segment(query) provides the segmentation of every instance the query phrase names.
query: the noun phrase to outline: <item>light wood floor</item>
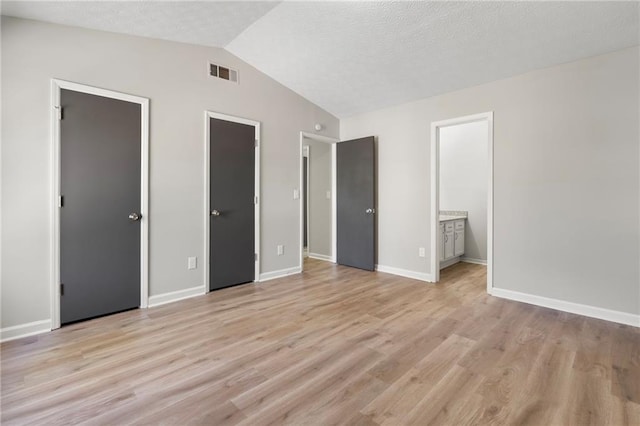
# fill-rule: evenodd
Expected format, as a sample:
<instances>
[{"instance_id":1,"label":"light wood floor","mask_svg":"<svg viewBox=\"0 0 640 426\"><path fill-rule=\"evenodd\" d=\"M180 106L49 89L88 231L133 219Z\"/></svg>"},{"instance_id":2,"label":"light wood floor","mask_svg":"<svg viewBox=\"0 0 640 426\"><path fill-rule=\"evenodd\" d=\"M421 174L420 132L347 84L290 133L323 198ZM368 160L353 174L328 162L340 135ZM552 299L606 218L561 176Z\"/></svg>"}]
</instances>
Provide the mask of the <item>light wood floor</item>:
<instances>
[{"instance_id":1,"label":"light wood floor","mask_svg":"<svg viewBox=\"0 0 640 426\"><path fill-rule=\"evenodd\" d=\"M433 285L382 273L371 273L311 260L304 274L258 284L236 287L152 309L132 311L65 327L52 333L2 344L2 424L55 424L60 423L119 424L318 424L387 425L466 424L611 425L640 424L640 330L611 323L490 297L485 294L485 267L463 263L444 270L441 284Z\"/></svg>"}]
</instances>

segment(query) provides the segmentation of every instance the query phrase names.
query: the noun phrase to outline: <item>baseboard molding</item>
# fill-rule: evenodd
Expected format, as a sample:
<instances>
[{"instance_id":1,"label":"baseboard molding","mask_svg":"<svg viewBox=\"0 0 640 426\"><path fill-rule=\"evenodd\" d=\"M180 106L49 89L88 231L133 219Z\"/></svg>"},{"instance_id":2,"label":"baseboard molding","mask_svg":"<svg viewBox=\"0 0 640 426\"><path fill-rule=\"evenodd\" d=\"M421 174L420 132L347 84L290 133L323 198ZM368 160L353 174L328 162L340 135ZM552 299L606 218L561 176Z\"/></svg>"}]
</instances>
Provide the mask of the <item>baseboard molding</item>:
<instances>
[{"instance_id":1,"label":"baseboard molding","mask_svg":"<svg viewBox=\"0 0 640 426\"><path fill-rule=\"evenodd\" d=\"M640 315L636 315L628 313L617 311L555 299L523 293L515 291L497 288L492 288L490 294L497 297L544 307L566 312L623 324L640 327Z\"/></svg>"},{"instance_id":2,"label":"baseboard molding","mask_svg":"<svg viewBox=\"0 0 640 426\"><path fill-rule=\"evenodd\" d=\"M192 288L155 295L149 297L148 307L154 307L181 300L197 296L204 295L205 293L203 286L192 287Z\"/></svg>"},{"instance_id":3,"label":"baseboard molding","mask_svg":"<svg viewBox=\"0 0 640 426\"><path fill-rule=\"evenodd\" d=\"M433 275L429 273L424 273L402 269L383 265L376 265L375 267L376 271L382 272L414 279L433 283L434 281Z\"/></svg>"},{"instance_id":4,"label":"baseboard molding","mask_svg":"<svg viewBox=\"0 0 640 426\"><path fill-rule=\"evenodd\" d=\"M439 264L439 269L441 270L460 262L461 260L460 256L458 256L444 261L440 261Z\"/></svg>"},{"instance_id":5,"label":"baseboard molding","mask_svg":"<svg viewBox=\"0 0 640 426\"><path fill-rule=\"evenodd\" d=\"M482 259L469 258L465 257L461 257L460 261L473 264L477 264L486 266L487 265L487 261Z\"/></svg>"},{"instance_id":6,"label":"baseboard molding","mask_svg":"<svg viewBox=\"0 0 640 426\"><path fill-rule=\"evenodd\" d=\"M51 331L51 320L48 319L4 328L0 329L0 342L4 342L35 335Z\"/></svg>"},{"instance_id":7,"label":"baseboard molding","mask_svg":"<svg viewBox=\"0 0 640 426\"><path fill-rule=\"evenodd\" d=\"M290 275L299 273L303 272L301 267L295 267L279 270L273 271L260 274L260 277L259 281L262 282L284 277Z\"/></svg>"},{"instance_id":8,"label":"baseboard molding","mask_svg":"<svg viewBox=\"0 0 640 426\"><path fill-rule=\"evenodd\" d=\"M333 262L333 258L330 256L325 255L316 253L309 253L308 256L310 258L326 261Z\"/></svg>"}]
</instances>

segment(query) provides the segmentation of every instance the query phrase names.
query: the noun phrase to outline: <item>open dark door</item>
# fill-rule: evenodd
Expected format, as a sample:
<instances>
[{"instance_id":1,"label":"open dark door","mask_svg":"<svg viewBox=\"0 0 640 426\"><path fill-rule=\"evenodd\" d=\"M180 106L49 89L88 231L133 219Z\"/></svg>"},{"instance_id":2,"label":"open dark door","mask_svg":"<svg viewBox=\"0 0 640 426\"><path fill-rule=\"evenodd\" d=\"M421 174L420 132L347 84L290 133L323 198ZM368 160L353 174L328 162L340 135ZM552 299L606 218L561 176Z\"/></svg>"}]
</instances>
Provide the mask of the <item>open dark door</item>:
<instances>
[{"instance_id":1,"label":"open dark door","mask_svg":"<svg viewBox=\"0 0 640 426\"><path fill-rule=\"evenodd\" d=\"M374 136L337 143L337 264L373 271L375 267L375 177Z\"/></svg>"},{"instance_id":2,"label":"open dark door","mask_svg":"<svg viewBox=\"0 0 640 426\"><path fill-rule=\"evenodd\" d=\"M255 126L213 118L209 118L210 140L210 291L255 280Z\"/></svg>"},{"instance_id":3,"label":"open dark door","mask_svg":"<svg viewBox=\"0 0 640 426\"><path fill-rule=\"evenodd\" d=\"M60 277L61 281L60 320L64 324L139 307L141 288L140 220L141 202L141 106L135 103L69 90L61 89L60 101L63 111L60 123L60 190L63 197L60 210Z\"/></svg>"}]
</instances>

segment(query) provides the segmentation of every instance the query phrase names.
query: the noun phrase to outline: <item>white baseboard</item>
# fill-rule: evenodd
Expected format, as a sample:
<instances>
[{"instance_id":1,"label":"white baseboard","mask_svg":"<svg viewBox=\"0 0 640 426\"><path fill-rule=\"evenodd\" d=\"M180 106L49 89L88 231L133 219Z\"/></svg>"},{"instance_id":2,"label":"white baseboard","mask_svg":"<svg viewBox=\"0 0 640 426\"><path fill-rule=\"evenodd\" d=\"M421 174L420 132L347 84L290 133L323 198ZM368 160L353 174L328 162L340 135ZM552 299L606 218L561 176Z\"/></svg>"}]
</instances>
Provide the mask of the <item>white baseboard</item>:
<instances>
[{"instance_id":1,"label":"white baseboard","mask_svg":"<svg viewBox=\"0 0 640 426\"><path fill-rule=\"evenodd\" d=\"M191 288L155 295L149 297L148 307L153 307L158 306L177 301L206 294L205 293L203 285Z\"/></svg>"},{"instance_id":2,"label":"white baseboard","mask_svg":"<svg viewBox=\"0 0 640 426\"><path fill-rule=\"evenodd\" d=\"M51 331L51 320L48 319L4 328L0 329L0 342L4 342L21 338L39 334Z\"/></svg>"},{"instance_id":3,"label":"white baseboard","mask_svg":"<svg viewBox=\"0 0 640 426\"><path fill-rule=\"evenodd\" d=\"M460 262L461 260L462 259L458 256L444 261L440 261L439 264L439 269L441 270L448 267Z\"/></svg>"},{"instance_id":4,"label":"white baseboard","mask_svg":"<svg viewBox=\"0 0 640 426\"><path fill-rule=\"evenodd\" d=\"M497 297L526 303L566 312L585 316L638 327L640 327L640 315L611 310L603 308L580 304L539 296L498 288L492 288L490 294Z\"/></svg>"},{"instance_id":5,"label":"white baseboard","mask_svg":"<svg viewBox=\"0 0 640 426\"><path fill-rule=\"evenodd\" d=\"M464 257L461 257L460 261L473 264L477 264L486 266L487 264L487 260Z\"/></svg>"},{"instance_id":6,"label":"white baseboard","mask_svg":"<svg viewBox=\"0 0 640 426\"><path fill-rule=\"evenodd\" d=\"M302 272L302 268L298 266L298 267L289 268L280 270L273 271L260 274L260 282L271 280Z\"/></svg>"},{"instance_id":7,"label":"white baseboard","mask_svg":"<svg viewBox=\"0 0 640 426\"><path fill-rule=\"evenodd\" d=\"M382 272L414 279L433 283L434 279L432 274L413 271L382 265L376 265L375 267L376 271Z\"/></svg>"},{"instance_id":8,"label":"white baseboard","mask_svg":"<svg viewBox=\"0 0 640 426\"><path fill-rule=\"evenodd\" d=\"M313 253L309 253L308 256L310 258L326 261L333 262L333 260L332 256L325 255L323 254Z\"/></svg>"}]
</instances>

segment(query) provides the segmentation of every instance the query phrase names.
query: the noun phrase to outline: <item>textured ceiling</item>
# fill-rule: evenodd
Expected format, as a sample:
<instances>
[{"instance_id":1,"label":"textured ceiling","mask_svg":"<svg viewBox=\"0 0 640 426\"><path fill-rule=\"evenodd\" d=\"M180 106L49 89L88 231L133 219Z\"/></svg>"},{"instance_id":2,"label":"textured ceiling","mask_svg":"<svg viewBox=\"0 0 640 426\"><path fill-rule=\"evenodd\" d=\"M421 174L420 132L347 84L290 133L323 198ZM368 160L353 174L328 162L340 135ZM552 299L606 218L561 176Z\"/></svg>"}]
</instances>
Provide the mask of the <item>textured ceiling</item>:
<instances>
[{"instance_id":1,"label":"textured ceiling","mask_svg":"<svg viewBox=\"0 0 640 426\"><path fill-rule=\"evenodd\" d=\"M284 2L268 13L230 43L226 49L305 97L339 117L344 117L504 78L532 70L637 45L639 35L637 2L393 2L332 2L326 3Z\"/></svg>"},{"instance_id":2,"label":"textured ceiling","mask_svg":"<svg viewBox=\"0 0 640 426\"><path fill-rule=\"evenodd\" d=\"M2 14L95 29L225 48L270 76L338 117L344 117L512 76L532 70L621 49L639 44L639 2L282 2L220 2L130 1L102 2L82 1L30 2L2 1Z\"/></svg>"},{"instance_id":3,"label":"textured ceiling","mask_svg":"<svg viewBox=\"0 0 640 426\"><path fill-rule=\"evenodd\" d=\"M254 22L279 3L272 1L268 2L250 1L246 2L168 1L2 1L2 14L4 15L119 33L218 47L223 47Z\"/></svg>"}]
</instances>

